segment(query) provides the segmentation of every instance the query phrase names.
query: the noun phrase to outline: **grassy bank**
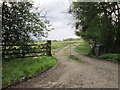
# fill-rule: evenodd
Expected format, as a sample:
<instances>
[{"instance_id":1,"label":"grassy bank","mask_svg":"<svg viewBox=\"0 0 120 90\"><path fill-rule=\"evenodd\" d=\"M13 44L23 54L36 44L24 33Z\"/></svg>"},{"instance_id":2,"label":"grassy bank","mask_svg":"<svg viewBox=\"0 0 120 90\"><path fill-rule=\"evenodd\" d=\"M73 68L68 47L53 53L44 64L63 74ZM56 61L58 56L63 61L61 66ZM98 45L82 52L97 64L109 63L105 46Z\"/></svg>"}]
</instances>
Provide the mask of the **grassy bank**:
<instances>
[{"instance_id":1,"label":"grassy bank","mask_svg":"<svg viewBox=\"0 0 120 90\"><path fill-rule=\"evenodd\" d=\"M107 59L112 61L116 61L120 60L120 54L116 54L106 53L108 54L103 54L99 56L90 56L92 57L100 59Z\"/></svg>"},{"instance_id":2,"label":"grassy bank","mask_svg":"<svg viewBox=\"0 0 120 90\"><path fill-rule=\"evenodd\" d=\"M90 47L88 43L86 42L82 42L79 46L75 46L77 47L73 50L81 54L89 56L94 58L103 59L114 61L118 61L120 58L120 54L112 53L114 54L110 53L103 54L99 56L91 55L89 54L90 50Z\"/></svg>"},{"instance_id":3,"label":"grassy bank","mask_svg":"<svg viewBox=\"0 0 120 90\"><path fill-rule=\"evenodd\" d=\"M10 61L3 61L3 64L2 77L3 75L2 80L3 80L2 83L4 85L6 85L14 82L20 80L27 78L25 77L30 77L37 73L38 72L39 72L48 68L52 66L56 63L56 58L52 56L53 57L45 56L38 56L40 57L30 58L20 58Z\"/></svg>"},{"instance_id":4,"label":"grassy bank","mask_svg":"<svg viewBox=\"0 0 120 90\"><path fill-rule=\"evenodd\" d=\"M81 62L82 62L84 61L79 58L75 56L70 54L69 52L68 54L68 49L67 47L64 51L64 53L67 57L68 55L68 58L72 59L70 60L75 60ZM69 48L70 48L70 47L69 46Z\"/></svg>"}]
</instances>

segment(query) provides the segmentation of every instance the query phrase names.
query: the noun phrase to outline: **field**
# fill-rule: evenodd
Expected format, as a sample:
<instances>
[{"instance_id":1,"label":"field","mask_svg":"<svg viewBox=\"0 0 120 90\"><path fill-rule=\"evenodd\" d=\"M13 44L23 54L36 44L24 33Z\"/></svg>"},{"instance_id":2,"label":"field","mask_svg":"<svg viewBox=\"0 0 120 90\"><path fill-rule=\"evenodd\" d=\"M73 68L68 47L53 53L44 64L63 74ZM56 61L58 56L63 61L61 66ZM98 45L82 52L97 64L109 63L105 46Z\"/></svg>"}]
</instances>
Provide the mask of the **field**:
<instances>
[{"instance_id":1,"label":"field","mask_svg":"<svg viewBox=\"0 0 120 90\"><path fill-rule=\"evenodd\" d=\"M53 54L57 51L67 46L70 46L75 45L82 42L82 40L78 41L64 41L52 42L52 54Z\"/></svg>"},{"instance_id":2,"label":"field","mask_svg":"<svg viewBox=\"0 0 120 90\"><path fill-rule=\"evenodd\" d=\"M77 40L79 41L60 41L52 42L52 48L51 46L52 50L52 54L53 54L59 50L67 46L70 46L75 45L82 42L82 40ZM38 42L35 44L45 44L47 42Z\"/></svg>"},{"instance_id":3,"label":"field","mask_svg":"<svg viewBox=\"0 0 120 90\"><path fill-rule=\"evenodd\" d=\"M52 42L52 55L54 56L41 56L29 58L18 58L13 60L5 61L2 62L2 68L3 66L2 73L2 77L3 75L2 80L3 78L2 85L4 86L15 82L18 81L25 79L29 77L31 77L38 73L38 72L42 72L41 71L51 67L55 65L56 63L56 59L54 55L54 53L61 49L65 47L69 47L64 50L64 54L69 58L73 60L76 60L82 62L82 60L81 59L76 57L77 56L72 55L68 52L68 48L69 48L74 45L76 45L80 43L81 44L77 46L74 50L79 53L84 55L88 55L90 50L90 48L88 44L88 43L85 42L81 40L82 41L64 41ZM113 61L117 61L120 57L120 53L119 55L115 54L104 54L100 56L89 56L92 57L102 59L109 59ZM40 41L39 45L41 43ZM44 43L46 42L41 42Z\"/></svg>"},{"instance_id":4,"label":"field","mask_svg":"<svg viewBox=\"0 0 120 90\"><path fill-rule=\"evenodd\" d=\"M2 76L3 74L2 80L3 78L2 84L5 85L10 84L16 81L18 81L24 79L28 77L30 77L36 74L36 73L46 69L50 67L51 67L56 64L56 59L53 55L52 57L48 56L38 56L40 57L28 58L19 58L12 60L8 61L4 61L2 62L3 66L2 65L3 69ZM57 42L52 42L52 54L53 54L57 51L67 46L70 46L75 45L83 41L59 41ZM46 42L40 42L36 44L42 44Z\"/></svg>"}]
</instances>

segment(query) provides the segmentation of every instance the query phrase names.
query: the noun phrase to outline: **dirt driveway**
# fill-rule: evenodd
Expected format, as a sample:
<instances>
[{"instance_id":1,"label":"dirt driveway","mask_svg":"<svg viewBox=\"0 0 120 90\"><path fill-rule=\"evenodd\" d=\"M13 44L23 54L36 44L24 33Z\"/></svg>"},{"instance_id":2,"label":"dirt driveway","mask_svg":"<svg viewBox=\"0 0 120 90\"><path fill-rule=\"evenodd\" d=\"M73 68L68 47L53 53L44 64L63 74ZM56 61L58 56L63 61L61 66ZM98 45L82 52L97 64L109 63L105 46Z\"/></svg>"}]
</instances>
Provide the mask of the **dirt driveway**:
<instances>
[{"instance_id":1,"label":"dirt driveway","mask_svg":"<svg viewBox=\"0 0 120 90\"><path fill-rule=\"evenodd\" d=\"M16 88L118 88L118 64L116 63L111 62L107 61L102 61L87 57L79 54L75 52L74 52L73 48L76 46L74 46L68 50L72 52L70 53L82 59L83 61L82 63L77 61L71 60L66 56L65 56L63 52L65 48L57 52L55 55L56 56L58 61L56 65L49 70L40 75L39 76L27 81L13 87Z\"/></svg>"}]
</instances>

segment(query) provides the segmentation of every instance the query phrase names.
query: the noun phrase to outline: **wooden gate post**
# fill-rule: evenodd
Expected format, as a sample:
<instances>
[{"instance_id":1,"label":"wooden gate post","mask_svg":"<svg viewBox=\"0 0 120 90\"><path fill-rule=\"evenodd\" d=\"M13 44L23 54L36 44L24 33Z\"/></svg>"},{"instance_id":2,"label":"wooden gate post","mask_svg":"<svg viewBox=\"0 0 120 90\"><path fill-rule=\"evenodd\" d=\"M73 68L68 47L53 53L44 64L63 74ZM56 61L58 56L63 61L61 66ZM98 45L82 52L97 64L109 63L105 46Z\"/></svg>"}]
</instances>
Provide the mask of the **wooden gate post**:
<instances>
[{"instance_id":1,"label":"wooden gate post","mask_svg":"<svg viewBox=\"0 0 120 90\"><path fill-rule=\"evenodd\" d=\"M47 40L47 41L46 54L48 56L52 56L51 51L51 40Z\"/></svg>"}]
</instances>

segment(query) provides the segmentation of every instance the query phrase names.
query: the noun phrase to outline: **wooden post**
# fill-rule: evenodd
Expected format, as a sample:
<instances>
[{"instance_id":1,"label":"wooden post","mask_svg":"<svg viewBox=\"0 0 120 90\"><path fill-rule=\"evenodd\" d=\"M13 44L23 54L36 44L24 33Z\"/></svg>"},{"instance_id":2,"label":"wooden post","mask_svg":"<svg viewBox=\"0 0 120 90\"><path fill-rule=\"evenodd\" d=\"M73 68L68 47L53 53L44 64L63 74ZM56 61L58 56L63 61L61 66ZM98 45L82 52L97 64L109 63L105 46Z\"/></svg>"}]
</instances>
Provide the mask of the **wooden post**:
<instances>
[{"instance_id":1,"label":"wooden post","mask_svg":"<svg viewBox=\"0 0 120 90\"><path fill-rule=\"evenodd\" d=\"M22 50L22 57L25 57L25 51L24 53L25 49L24 51L25 47L24 44L20 44L22 45L19 47L23 47L21 48Z\"/></svg>"},{"instance_id":2,"label":"wooden post","mask_svg":"<svg viewBox=\"0 0 120 90\"><path fill-rule=\"evenodd\" d=\"M51 51L51 40L47 40L47 41L46 54L48 56L52 56Z\"/></svg>"}]
</instances>

